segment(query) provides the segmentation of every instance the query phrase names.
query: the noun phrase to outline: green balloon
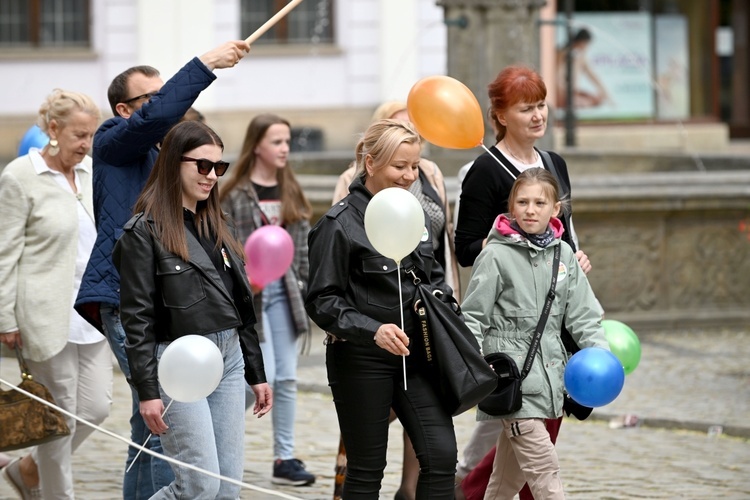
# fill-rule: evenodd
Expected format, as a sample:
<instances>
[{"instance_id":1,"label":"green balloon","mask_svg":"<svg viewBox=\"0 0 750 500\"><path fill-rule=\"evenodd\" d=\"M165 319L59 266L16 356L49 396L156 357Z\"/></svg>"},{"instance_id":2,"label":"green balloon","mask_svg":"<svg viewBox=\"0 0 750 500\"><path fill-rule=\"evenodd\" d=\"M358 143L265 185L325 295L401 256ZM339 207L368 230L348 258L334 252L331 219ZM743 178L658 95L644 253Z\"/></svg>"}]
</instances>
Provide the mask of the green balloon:
<instances>
[{"instance_id":1,"label":"green balloon","mask_svg":"<svg viewBox=\"0 0 750 500\"><path fill-rule=\"evenodd\" d=\"M626 375L632 373L639 364L641 356L641 348L639 339L633 330L623 323L615 320L602 320L602 325L611 351L618 359L622 364Z\"/></svg>"}]
</instances>

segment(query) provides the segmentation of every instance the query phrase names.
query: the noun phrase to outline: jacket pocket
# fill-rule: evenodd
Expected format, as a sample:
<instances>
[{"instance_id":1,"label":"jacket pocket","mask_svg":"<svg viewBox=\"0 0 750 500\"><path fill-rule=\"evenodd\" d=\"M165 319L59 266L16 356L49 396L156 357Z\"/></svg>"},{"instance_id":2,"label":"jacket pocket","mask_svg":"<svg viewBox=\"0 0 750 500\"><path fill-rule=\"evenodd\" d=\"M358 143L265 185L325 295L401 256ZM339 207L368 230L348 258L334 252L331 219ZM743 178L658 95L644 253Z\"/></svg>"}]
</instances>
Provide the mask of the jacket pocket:
<instances>
[{"instance_id":1,"label":"jacket pocket","mask_svg":"<svg viewBox=\"0 0 750 500\"><path fill-rule=\"evenodd\" d=\"M365 278L368 304L377 307L390 310L399 308L399 298L398 285L396 275L396 263L391 259L380 256L364 259L362 262L363 273ZM404 298L406 294L402 291Z\"/></svg>"},{"instance_id":2,"label":"jacket pocket","mask_svg":"<svg viewBox=\"0 0 750 500\"><path fill-rule=\"evenodd\" d=\"M199 272L189 263L174 257L160 260L157 265L157 276L161 284L161 292L164 305L170 308L184 309L192 306L206 297L202 279Z\"/></svg>"}]
</instances>

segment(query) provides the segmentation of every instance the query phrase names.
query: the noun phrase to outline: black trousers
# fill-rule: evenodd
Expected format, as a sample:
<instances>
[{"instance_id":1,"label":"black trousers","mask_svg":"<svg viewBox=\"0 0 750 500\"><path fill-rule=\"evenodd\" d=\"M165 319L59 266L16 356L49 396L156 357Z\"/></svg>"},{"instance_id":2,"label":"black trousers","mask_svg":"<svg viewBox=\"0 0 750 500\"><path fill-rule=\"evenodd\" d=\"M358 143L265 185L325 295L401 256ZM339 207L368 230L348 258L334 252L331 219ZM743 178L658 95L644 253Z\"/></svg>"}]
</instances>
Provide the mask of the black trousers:
<instances>
[{"instance_id":1,"label":"black trousers","mask_svg":"<svg viewBox=\"0 0 750 500\"><path fill-rule=\"evenodd\" d=\"M344 500L366 499L378 500L386 461L390 408L394 410L413 443L420 466L416 498L454 500L454 481L457 459L457 447L452 418L443 408L431 384L428 369L417 353L407 356L407 389L404 390L402 359L376 346L363 346L345 342L335 342L327 346L326 358L328 377L347 454L347 472L343 495Z\"/></svg>"}]
</instances>

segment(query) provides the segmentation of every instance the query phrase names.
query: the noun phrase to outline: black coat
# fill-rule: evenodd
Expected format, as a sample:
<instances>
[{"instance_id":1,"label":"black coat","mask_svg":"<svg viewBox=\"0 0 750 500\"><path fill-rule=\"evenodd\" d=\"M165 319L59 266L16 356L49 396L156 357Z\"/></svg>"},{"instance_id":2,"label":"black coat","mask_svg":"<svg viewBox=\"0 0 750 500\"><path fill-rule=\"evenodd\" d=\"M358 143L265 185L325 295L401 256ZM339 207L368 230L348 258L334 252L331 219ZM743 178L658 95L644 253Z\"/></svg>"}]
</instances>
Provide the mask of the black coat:
<instances>
[{"instance_id":1,"label":"black coat","mask_svg":"<svg viewBox=\"0 0 750 500\"><path fill-rule=\"evenodd\" d=\"M186 229L186 235L190 258L187 262L165 249L154 235L154 221L137 214L124 227L124 233L116 243L113 253L113 261L120 275L121 318L126 335L126 351L131 371L131 383L136 387L140 400L159 399L157 372L156 344L191 334L205 335L237 327L245 363L245 378L250 385L266 382L263 361L257 334L254 329L256 317L252 301L252 293L244 269L243 259L227 248L235 285L234 297L227 291L216 268L198 240Z\"/></svg>"},{"instance_id":2,"label":"black coat","mask_svg":"<svg viewBox=\"0 0 750 500\"><path fill-rule=\"evenodd\" d=\"M443 270L434 257L431 237L423 238L418 247L401 261L402 304L399 304L398 275L395 261L378 253L369 242L364 225L364 214L372 195L363 185L361 179L356 178L350 187L350 194L331 208L312 229L309 236L310 279L305 305L310 317L319 327L339 338L365 345L374 345L373 336L382 324L391 323L401 326L401 308L404 308L404 331L411 336L414 322L410 309L415 295L415 287L412 276L403 271L413 266L419 277L450 294L450 288L445 283Z\"/></svg>"}]
</instances>

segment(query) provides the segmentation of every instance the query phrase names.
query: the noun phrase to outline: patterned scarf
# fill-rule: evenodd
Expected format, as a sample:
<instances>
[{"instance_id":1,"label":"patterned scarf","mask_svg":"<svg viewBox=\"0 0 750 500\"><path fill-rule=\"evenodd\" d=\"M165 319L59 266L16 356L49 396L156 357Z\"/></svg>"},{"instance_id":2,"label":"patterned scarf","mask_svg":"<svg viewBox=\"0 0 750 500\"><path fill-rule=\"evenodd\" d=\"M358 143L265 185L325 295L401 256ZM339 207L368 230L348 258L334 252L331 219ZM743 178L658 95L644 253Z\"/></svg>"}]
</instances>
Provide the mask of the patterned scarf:
<instances>
[{"instance_id":1,"label":"patterned scarf","mask_svg":"<svg viewBox=\"0 0 750 500\"><path fill-rule=\"evenodd\" d=\"M529 241L539 248L545 248L555 239L554 234L551 227L548 225L544 233L538 234L528 234L522 230L515 220L512 220L510 226Z\"/></svg>"}]
</instances>

